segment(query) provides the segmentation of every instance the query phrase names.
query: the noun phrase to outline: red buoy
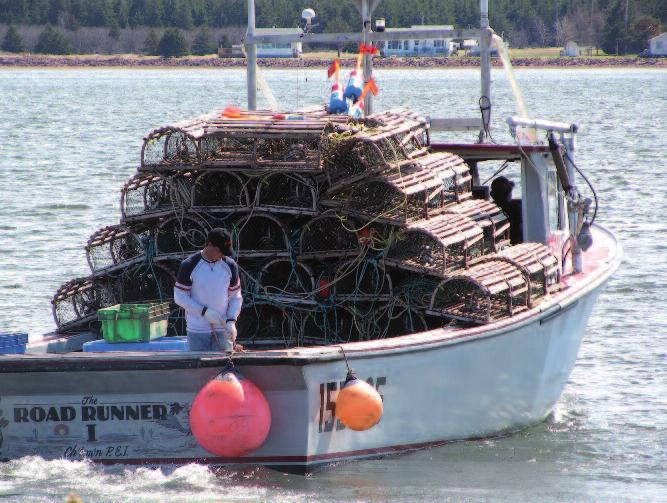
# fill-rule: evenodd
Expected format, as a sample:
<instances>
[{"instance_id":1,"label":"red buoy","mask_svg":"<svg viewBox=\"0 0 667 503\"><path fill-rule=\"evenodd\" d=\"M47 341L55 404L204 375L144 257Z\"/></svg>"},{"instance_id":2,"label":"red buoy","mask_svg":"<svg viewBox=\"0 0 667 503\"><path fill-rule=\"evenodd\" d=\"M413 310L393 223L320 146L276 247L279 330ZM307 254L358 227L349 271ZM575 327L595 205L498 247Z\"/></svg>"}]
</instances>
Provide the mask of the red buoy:
<instances>
[{"instance_id":1,"label":"red buoy","mask_svg":"<svg viewBox=\"0 0 667 503\"><path fill-rule=\"evenodd\" d=\"M231 372L227 372L210 381L200 390L192 404L190 415L190 424L193 434L202 448L220 457L238 457L248 454L262 445L268 434L271 423L271 412L267 401L262 392L250 381Z\"/></svg>"}]
</instances>

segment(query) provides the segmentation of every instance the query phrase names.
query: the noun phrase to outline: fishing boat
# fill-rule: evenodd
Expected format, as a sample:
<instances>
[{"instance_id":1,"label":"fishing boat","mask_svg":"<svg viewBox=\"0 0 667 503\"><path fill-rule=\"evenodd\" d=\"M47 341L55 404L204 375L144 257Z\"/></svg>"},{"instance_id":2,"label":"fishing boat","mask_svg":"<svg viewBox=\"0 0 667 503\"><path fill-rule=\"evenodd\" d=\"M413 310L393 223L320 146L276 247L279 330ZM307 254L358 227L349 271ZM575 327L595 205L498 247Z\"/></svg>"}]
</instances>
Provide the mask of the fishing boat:
<instances>
[{"instance_id":1,"label":"fishing boat","mask_svg":"<svg viewBox=\"0 0 667 503\"><path fill-rule=\"evenodd\" d=\"M380 456L441 445L448 442L505 435L543 421L553 410L571 374L594 302L621 261L622 251L614 236L597 223L597 203L580 194L588 180L574 161L576 125L518 116L507 119L516 144L489 143L491 92L489 53L493 34L488 21L488 1L482 0L479 30L420 29L414 38L478 38L481 50L481 111L478 119L434 119L403 109L373 113L372 92L363 97L364 119L331 114L323 107L284 113L257 110L257 44L292 42L294 34L255 34L254 1L249 0L246 45L248 68L248 110L220 112L156 129L145 137L138 173L122 188L122 223L96 232L86 247L92 275L64 284L53 299L57 331L29 344L26 354L0 354L0 461L31 455L114 464L159 464L262 465L303 473L327 463ZM198 248L210 222L233 226L246 303L239 322L239 340L245 348L231 353L185 351L184 327L173 304L160 320L168 320L170 336L161 342L175 351L161 351L152 343L106 347L100 340L98 311L114 304L169 297L177 262ZM520 215L511 216L489 197L489 186L481 183L478 165L491 161L514 167L521 186ZM358 42L368 44L405 37L404 31L370 31L376 0L355 0L364 21L361 34L312 34L309 12L299 41L314 43ZM364 409L374 393L382 405L372 424L358 428L342 415L342 397L350 384L365 383L366 396L351 409ZM210 384L243 390L260 404L261 413L212 397ZM209 446L217 421L224 421L229 435L240 442L264 427L261 437L230 451ZM435 130L479 131L478 143L435 143L429 136ZM365 83L372 77L372 50L360 56Z\"/></svg>"}]
</instances>

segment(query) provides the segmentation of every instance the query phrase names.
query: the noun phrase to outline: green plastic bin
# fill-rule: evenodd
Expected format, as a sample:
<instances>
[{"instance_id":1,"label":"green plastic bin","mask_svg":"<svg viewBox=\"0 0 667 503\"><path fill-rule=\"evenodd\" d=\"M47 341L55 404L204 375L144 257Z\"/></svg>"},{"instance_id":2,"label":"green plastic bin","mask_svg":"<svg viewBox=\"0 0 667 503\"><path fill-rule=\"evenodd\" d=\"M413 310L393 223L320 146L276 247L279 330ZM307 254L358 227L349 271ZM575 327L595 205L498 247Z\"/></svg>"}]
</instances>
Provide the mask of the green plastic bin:
<instances>
[{"instance_id":1,"label":"green plastic bin","mask_svg":"<svg viewBox=\"0 0 667 503\"><path fill-rule=\"evenodd\" d=\"M169 302L161 303L135 304L121 304L98 310L98 318L101 322L104 340L109 343L145 342L165 336L167 332L169 313Z\"/></svg>"}]
</instances>

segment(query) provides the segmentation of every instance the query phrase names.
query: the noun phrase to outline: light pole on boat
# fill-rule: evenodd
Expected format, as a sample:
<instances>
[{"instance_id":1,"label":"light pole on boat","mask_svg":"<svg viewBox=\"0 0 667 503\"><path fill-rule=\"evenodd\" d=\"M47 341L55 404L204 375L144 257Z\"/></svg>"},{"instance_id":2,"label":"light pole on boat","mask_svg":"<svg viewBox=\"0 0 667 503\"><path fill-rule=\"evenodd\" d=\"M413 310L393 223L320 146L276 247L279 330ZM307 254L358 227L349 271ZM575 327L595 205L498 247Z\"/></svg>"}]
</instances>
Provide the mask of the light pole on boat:
<instances>
[{"instance_id":1,"label":"light pole on boat","mask_svg":"<svg viewBox=\"0 0 667 503\"><path fill-rule=\"evenodd\" d=\"M479 37L480 51L481 81L481 89L480 106L482 117L482 127L480 131L479 138L480 143L487 142L490 129L491 113L491 85L490 62L490 54L491 30L489 25L488 8L488 0L480 0L480 33Z\"/></svg>"},{"instance_id":2,"label":"light pole on boat","mask_svg":"<svg viewBox=\"0 0 667 503\"><path fill-rule=\"evenodd\" d=\"M248 19L246 35L247 75L248 110L256 110L257 106L257 90L256 86L257 60L257 55L256 44L253 39L255 35L255 5L254 0L248 0Z\"/></svg>"}]
</instances>

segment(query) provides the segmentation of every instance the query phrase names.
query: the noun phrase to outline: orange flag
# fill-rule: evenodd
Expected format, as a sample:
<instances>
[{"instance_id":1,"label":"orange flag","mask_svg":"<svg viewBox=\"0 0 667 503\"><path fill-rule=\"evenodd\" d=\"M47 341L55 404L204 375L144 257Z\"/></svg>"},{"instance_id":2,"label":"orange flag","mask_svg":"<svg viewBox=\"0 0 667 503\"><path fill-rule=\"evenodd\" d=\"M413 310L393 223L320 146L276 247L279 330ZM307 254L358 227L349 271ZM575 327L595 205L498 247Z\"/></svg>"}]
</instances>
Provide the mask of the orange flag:
<instances>
[{"instance_id":1,"label":"orange flag","mask_svg":"<svg viewBox=\"0 0 667 503\"><path fill-rule=\"evenodd\" d=\"M378 94L379 90L378 86L373 78L371 78L366 84L359 99L359 101L363 101L369 91L375 96Z\"/></svg>"},{"instance_id":2,"label":"orange flag","mask_svg":"<svg viewBox=\"0 0 667 503\"><path fill-rule=\"evenodd\" d=\"M340 68L340 61L336 58L328 68L327 75L328 73L328 78L330 78L335 74L339 72Z\"/></svg>"}]
</instances>

